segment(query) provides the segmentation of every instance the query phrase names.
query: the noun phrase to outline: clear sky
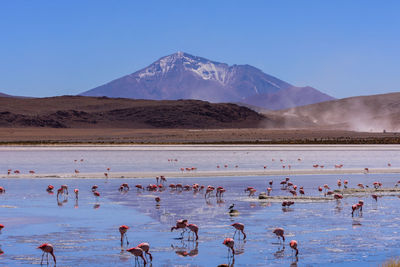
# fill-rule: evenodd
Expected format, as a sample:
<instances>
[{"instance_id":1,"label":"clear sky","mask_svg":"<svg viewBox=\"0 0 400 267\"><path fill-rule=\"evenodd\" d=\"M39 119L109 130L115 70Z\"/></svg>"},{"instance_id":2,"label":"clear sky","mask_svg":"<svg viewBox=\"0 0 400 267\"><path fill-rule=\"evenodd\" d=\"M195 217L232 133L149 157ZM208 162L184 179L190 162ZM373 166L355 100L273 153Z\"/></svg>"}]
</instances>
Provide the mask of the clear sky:
<instances>
[{"instance_id":1,"label":"clear sky","mask_svg":"<svg viewBox=\"0 0 400 267\"><path fill-rule=\"evenodd\" d=\"M47 0L1 0L0 5L0 92L16 95L37 96L48 96L80 93L145 67L161 57L179 51L230 64L250 64L271 75L298 86L310 85L337 98L400 91L400 1L337 0L333 1L317 0L235 1L209 0L193 1L153 0L139 1L66 0L62 1Z\"/></svg>"}]
</instances>

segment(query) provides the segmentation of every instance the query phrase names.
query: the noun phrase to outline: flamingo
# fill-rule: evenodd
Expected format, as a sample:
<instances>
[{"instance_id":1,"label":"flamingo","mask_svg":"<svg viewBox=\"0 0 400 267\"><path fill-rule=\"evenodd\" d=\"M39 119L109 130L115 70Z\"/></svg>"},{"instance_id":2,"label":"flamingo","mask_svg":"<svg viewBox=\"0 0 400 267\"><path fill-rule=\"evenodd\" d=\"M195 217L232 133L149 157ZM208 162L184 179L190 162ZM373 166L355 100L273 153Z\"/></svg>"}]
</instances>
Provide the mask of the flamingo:
<instances>
[{"instance_id":1,"label":"flamingo","mask_svg":"<svg viewBox=\"0 0 400 267\"><path fill-rule=\"evenodd\" d=\"M281 239L279 238L282 238L283 242L285 242L284 231L284 229L282 228L275 228L273 232L278 238L281 243Z\"/></svg>"},{"instance_id":2,"label":"flamingo","mask_svg":"<svg viewBox=\"0 0 400 267\"><path fill-rule=\"evenodd\" d=\"M374 194L370 196L377 202L378 198L378 196Z\"/></svg>"},{"instance_id":3,"label":"flamingo","mask_svg":"<svg viewBox=\"0 0 400 267\"><path fill-rule=\"evenodd\" d=\"M121 247L123 244L123 240L125 236L125 238L128 246L129 244L129 242L126 234L128 230L130 227L125 225L122 225L119 227L119 231L121 235Z\"/></svg>"},{"instance_id":4,"label":"flamingo","mask_svg":"<svg viewBox=\"0 0 400 267\"><path fill-rule=\"evenodd\" d=\"M147 243L143 242L145 243L140 243L137 247L142 249L143 251L144 253L145 251L145 256L146 258L147 254L149 255L150 259L151 262L153 258L151 253L149 251L150 247L149 243Z\"/></svg>"},{"instance_id":5,"label":"flamingo","mask_svg":"<svg viewBox=\"0 0 400 267\"><path fill-rule=\"evenodd\" d=\"M337 182L338 187L340 190L342 183L340 179L339 179Z\"/></svg>"},{"instance_id":6,"label":"flamingo","mask_svg":"<svg viewBox=\"0 0 400 267\"><path fill-rule=\"evenodd\" d=\"M79 189L74 189L75 197L77 201L78 199Z\"/></svg>"},{"instance_id":7,"label":"flamingo","mask_svg":"<svg viewBox=\"0 0 400 267\"><path fill-rule=\"evenodd\" d=\"M348 181L349 180L344 180L344 188L347 189Z\"/></svg>"},{"instance_id":8,"label":"flamingo","mask_svg":"<svg viewBox=\"0 0 400 267\"><path fill-rule=\"evenodd\" d=\"M249 195L248 196L250 197L255 195L256 189L253 188L249 190Z\"/></svg>"},{"instance_id":9,"label":"flamingo","mask_svg":"<svg viewBox=\"0 0 400 267\"><path fill-rule=\"evenodd\" d=\"M360 210L360 212L362 212L362 208L364 204L364 201L363 200L359 200L358 204L357 205L359 206Z\"/></svg>"},{"instance_id":10,"label":"flamingo","mask_svg":"<svg viewBox=\"0 0 400 267\"><path fill-rule=\"evenodd\" d=\"M301 187L299 190L300 195L304 195L305 193L304 189Z\"/></svg>"},{"instance_id":11,"label":"flamingo","mask_svg":"<svg viewBox=\"0 0 400 267\"><path fill-rule=\"evenodd\" d=\"M2 224L0 224L0 232L5 226Z\"/></svg>"},{"instance_id":12,"label":"flamingo","mask_svg":"<svg viewBox=\"0 0 400 267\"><path fill-rule=\"evenodd\" d=\"M272 191L272 188L268 187L267 190L267 195L270 196L270 192Z\"/></svg>"},{"instance_id":13,"label":"flamingo","mask_svg":"<svg viewBox=\"0 0 400 267\"><path fill-rule=\"evenodd\" d=\"M93 185L91 189L93 191L91 192L97 191L98 187L97 185Z\"/></svg>"},{"instance_id":14,"label":"flamingo","mask_svg":"<svg viewBox=\"0 0 400 267\"><path fill-rule=\"evenodd\" d=\"M98 191L94 191L93 194L96 198L97 199L100 195L100 193Z\"/></svg>"},{"instance_id":15,"label":"flamingo","mask_svg":"<svg viewBox=\"0 0 400 267\"><path fill-rule=\"evenodd\" d=\"M158 206L160 201L161 201L160 197L155 197L155 200L157 204Z\"/></svg>"},{"instance_id":16,"label":"flamingo","mask_svg":"<svg viewBox=\"0 0 400 267\"><path fill-rule=\"evenodd\" d=\"M54 254L54 250L52 245L48 243L45 243L36 248L43 250L43 252L41 260L41 265L43 262L43 258L45 253L47 253L47 265L49 262L48 256L50 253L53 258L55 265L56 263L56 258Z\"/></svg>"},{"instance_id":17,"label":"flamingo","mask_svg":"<svg viewBox=\"0 0 400 267\"><path fill-rule=\"evenodd\" d=\"M181 238L183 238L184 233L186 230L187 224L187 220L185 219L181 219L176 221L176 226L171 227L171 233L174 230L182 229Z\"/></svg>"},{"instance_id":18,"label":"flamingo","mask_svg":"<svg viewBox=\"0 0 400 267\"><path fill-rule=\"evenodd\" d=\"M234 223L230 225L232 226L236 229L235 230L234 234L233 239L238 231L239 231L239 240L240 238L240 231L243 235L243 240L246 239L246 235L244 231L244 224L242 223Z\"/></svg>"},{"instance_id":19,"label":"flamingo","mask_svg":"<svg viewBox=\"0 0 400 267\"><path fill-rule=\"evenodd\" d=\"M343 198L343 195L339 194L334 194L334 198L338 200Z\"/></svg>"},{"instance_id":20,"label":"flamingo","mask_svg":"<svg viewBox=\"0 0 400 267\"><path fill-rule=\"evenodd\" d=\"M46 190L48 192L52 192L54 188L54 186L52 185L48 185L48 186Z\"/></svg>"},{"instance_id":21,"label":"flamingo","mask_svg":"<svg viewBox=\"0 0 400 267\"><path fill-rule=\"evenodd\" d=\"M352 207L352 214L351 212L353 218L354 216L354 212L358 210L359 206L357 204L353 204L355 205L352 205L351 209Z\"/></svg>"},{"instance_id":22,"label":"flamingo","mask_svg":"<svg viewBox=\"0 0 400 267\"><path fill-rule=\"evenodd\" d=\"M270 180L269 183L269 184L271 188L273 184L273 180Z\"/></svg>"},{"instance_id":23,"label":"flamingo","mask_svg":"<svg viewBox=\"0 0 400 267\"><path fill-rule=\"evenodd\" d=\"M0 194L5 193L6 190L2 187L0 185Z\"/></svg>"},{"instance_id":24,"label":"flamingo","mask_svg":"<svg viewBox=\"0 0 400 267\"><path fill-rule=\"evenodd\" d=\"M290 244L289 244L291 248L295 251L296 251L295 255L297 258L298 252L299 254L298 250L297 245L298 247L297 241L295 240L291 240Z\"/></svg>"},{"instance_id":25,"label":"flamingo","mask_svg":"<svg viewBox=\"0 0 400 267\"><path fill-rule=\"evenodd\" d=\"M235 253L234 246L234 240L231 238L225 238L223 242L223 243L227 248L228 246L228 258L230 254L230 251L232 251L232 256L233 258Z\"/></svg>"},{"instance_id":26,"label":"flamingo","mask_svg":"<svg viewBox=\"0 0 400 267\"><path fill-rule=\"evenodd\" d=\"M135 185L135 187L139 190L140 189L144 190L143 186L139 184Z\"/></svg>"},{"instance_id":27,"label":"flamingo","mask_svg":"<svg viewBox=\"0 0 400 267\"><path fill-rule=\"evenodd\" d=\"M191 232L195 234L196 238L195 240L197 241L198 239L198 233L199 227L195 224L188 224L187 227Z\"/></svg>"},{"instance_id":28,"label":"flamingo","mask_svg":"<svg viewBox=\"0 0 400 267\"><path fill-rule=\"evenodd\" d=\"M213 192L215 188L214 187L209 185L206 190L205 197L205 198L210 197L212 192Z\"/></svg>"},{"instance_id":29,"label":"flamingo","mask_svg":"<svg viewBox=\"0 0 400 267\"><path fill-rule=\"evenodd\" d=\"M137 247L132 247L134 248L130 248L125 251L127 251L131 253L131 254L135 256L135 263L137 262L139 263L138 257L141 257L144 263L145 266L146 264L147 263L145 257L144 259L143 252L144 252L141 248Z\"/></svg>"}]
</instances>

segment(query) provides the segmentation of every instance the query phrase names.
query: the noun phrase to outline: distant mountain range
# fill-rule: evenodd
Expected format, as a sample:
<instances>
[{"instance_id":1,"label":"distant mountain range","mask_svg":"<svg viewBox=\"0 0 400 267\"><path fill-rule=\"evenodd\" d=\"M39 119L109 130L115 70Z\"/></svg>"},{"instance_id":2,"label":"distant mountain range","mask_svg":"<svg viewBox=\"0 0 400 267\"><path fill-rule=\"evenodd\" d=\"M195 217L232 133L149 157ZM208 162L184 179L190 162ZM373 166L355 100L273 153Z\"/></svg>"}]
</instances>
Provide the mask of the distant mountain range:
<instances>
[{"instance_id":1,"label":"distant mountain range","mask_svg":"<svg viewBox=\"0 0 400 267\"><path fill-rule=\"evenodd\" d=\"M333 100L334 98L311 87L297 87L265 73L251 65L236 65L230 66L224 63L215 62L204 58L195 56L183 52L179 52L160 59L143 69L82 93L79 95L86 96L104 96L116 98L148 99L159 100L197 99L213 102L227 102L242 103L272 110L277 110L326 101Z\"/></svg>"}]
</instances>

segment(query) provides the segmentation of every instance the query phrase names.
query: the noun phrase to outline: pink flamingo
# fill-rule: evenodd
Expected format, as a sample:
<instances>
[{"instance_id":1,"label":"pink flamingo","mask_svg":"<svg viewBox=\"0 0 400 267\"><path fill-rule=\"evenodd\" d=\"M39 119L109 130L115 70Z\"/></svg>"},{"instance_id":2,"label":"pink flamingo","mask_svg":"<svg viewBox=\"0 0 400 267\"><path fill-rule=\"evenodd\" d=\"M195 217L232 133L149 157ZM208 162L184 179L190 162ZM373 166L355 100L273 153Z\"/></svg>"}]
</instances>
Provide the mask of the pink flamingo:
<instances>
[{"instance_id":1,"label":"pink flamingo","mask_svg":"<svg viewBox=\"0 0 400 267\"><path fill-rule=\"evenodd\" d=\"M79 189L74 189L75 196L76 200L78 199L79 191Z\"/></svg>"},{"instance_id":2,"label":"pink flamingo","mask_svg":"<svg viewBox=\"0 0 400 267\"><path fill-rule=\"evenodd\" d=\"M198 233L199 227L195 224L188 224L187 227L191 232L195 234L196 238L195 240L198 240Z\"/></svg>"},{"instance_id":3,"label":"pink flamingo","mask_svg":"<svg viewBox=\"0 0 400 267\"><path fill-rule=\"evenodd\" d=\"M129 226L123 225L122 224L119 228L119 230L121 237L121 247L123 244L123 240L125 236L125 238L128 246L129 244L129 242L126 234L129 228Z\"/></svg>"},{"instance_id":4,"label":"pink flamingo","mask_svg":"<svg viewBox=\"0 0 400 267\"><path fill-rule=\"evenodd\" d=\"M7 191L2 187L0 185L0 194L4 193Z\"/></svg>"},{"instance_id":5,"label":"pink flamingo","mask_svg":"<svg viewBox=\"0 0 400 267\"><path fill-rule=\"evenodd\" d=\"M246 239L246 235L244 231L244 224L242 223L234 223L230 226L232 226L236 229L235 230L234 234L233 239L238 231L239 233L239 240L240 238L240 231L243 235L243 240Z\"/></svg>"},{"instance_id":6,"label":"pink flamingo","mask_svg":"<svg viewBox=\"0 0 400 267\"><path fill-rule=\"evenodd\" d=\"M0 224L0 232L5 226L2 224Z\"/></svg>"},{"instance_id":7,"label":"pink flamingo","mask_svg":"<svg viewBox=\"0 0 400 267\"><path fill-rule=\"evenodd\" d=\"M171 233L174 230L182 229L181 236L182 239L183 237L183 236L186 230L187 224L187 220L185 219L181 219L176 221L176 226L171 227Z\"/></svg>"},{"instance_id":8,"label":"pink flamingo","mask_svg":"<svg viewBox=\"0 0 400 267\"><path fill-rule=\"evenodd\" d=\"M48 185L48 186L46 190L48 192L52 192L54 188L54 186L52 185Z\"/></svg>"},{"instance_id":9,"label":"pink flamingo","mask_svg":"<svg viewBox=\"0 0 400 267\"><path fill-rule=\"evenodd\" d=\"M54 250L52 245L48 243L45 243L36 248L43 250L41 251L43 251L41 262L41 264L43 263L43 259L45 252L47 256L47 265L49 262L48 255L50 254L53 258L55 265L56 263L56 258L54 254Z\"/></svg>"},{"instance_id":10,"label":"pink flamingo","mask_svg":"<svg viewBox=\"0 0 400 267\"><path fill-rule=\"evenodd\" d=\"M295 255L297 258L298 252L299 254L298 250L297 245L298 247L297 241L295 240L291 240L290 244L289 244L291 248L295 251L296 251Z\"/></svg>"},{"instance_id":11,"label":"pink flamingo","mask_svg":"<svg viewBox=\"0 0 400 267\"><path fill-rule=\"evenodd\" d=\"M150 247L149 243L147 243L143 242L145 243L140 243L137 247L141 248L143 251L144 253L145 251L145 258L148 254L150 258L150 260L151 262L153 258L151 253L149 251Z\"/></svg>"},{"instance_id":12,"label":"pink flamingo","mask_svg":"<svg viewBox=\"0 0 400 267\"><path fill-rule=\"evenodd\" d=\"M232 256L233 258L235 253L234 246L234 240L231 238L225 238L223 242L223 243L227 248L228 246L228 258L230 254L230 252L232 252Z\"/></svg>"},{"instance_id":13,"label":"pink flamingo","mask_svg":"<svg viewBox=\"0 0 400 267\"><path fill-rule=\"evenodd\" d=\"M268 187L267 190L267 194L269 197L272 190L272 188Z\"/></svg>"},{"instance_id":14,"label":"pink flamingo","mask_svg":"<svg viewBox=\"0 0 400 267\"><path fill-rule=\"evenodd\" d=\"M281 237L284 243L285 242L284 231L284 229L282 228L278 228L274 229L273 233L277 236L280 242L281 242L281 238L280 240Z\"/></svg>"},{"instance_id":15,"label":"pink flamingo","mask_svg":"<svg viewBox=\"0 0 400 267\"><path fill-rule=\"evenodd\" d=\"M138 257L141 257L144 263L145 266L147 264L146 260L143 255L143 251L144 252L141 248L137 247L132 247L134 248L130 248L125 251L127 251L131 253L131 254L135 256L135 264L137 261L138 265L139 263Z\"/></svg>"},{"instance_id":16,"label":"pink flamingo","mask_svg":"<svg viewBox=\"0 0 400 267\"><path fill-rule=\"evenodd\" d=\"M257 191L257 190L253 188L249 190L249 196L248 194L249 197L254 196L256 191Z\"/></svg>"}]
</instances>

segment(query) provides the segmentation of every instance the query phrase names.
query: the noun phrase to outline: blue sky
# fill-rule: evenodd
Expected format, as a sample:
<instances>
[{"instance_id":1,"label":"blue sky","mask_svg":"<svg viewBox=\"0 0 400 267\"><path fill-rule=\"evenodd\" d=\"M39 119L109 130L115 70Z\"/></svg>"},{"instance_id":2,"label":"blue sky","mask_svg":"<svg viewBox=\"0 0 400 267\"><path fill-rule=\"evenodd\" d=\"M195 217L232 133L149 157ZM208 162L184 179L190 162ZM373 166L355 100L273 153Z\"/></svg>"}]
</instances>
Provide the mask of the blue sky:
<instances>
[{"instance_id":1,"label":"blue sky","mask_svg":"<svg viewBox=\"0 0 400 267\"><path fill-rule=\"evenodd\" d=\"M298 86L310 85L337 98L400 91L400 1L337 0L333 1L292 0L258 1L206 1L162 1L103 1L99 0L37 1L1 0L0 5L0 92L17 95L36 96L48 96L79 93L145 67L160 57L180 51L230 64L250 64L269 74Z\"/></svg>"}]
</instances>

